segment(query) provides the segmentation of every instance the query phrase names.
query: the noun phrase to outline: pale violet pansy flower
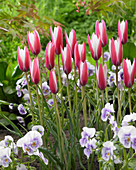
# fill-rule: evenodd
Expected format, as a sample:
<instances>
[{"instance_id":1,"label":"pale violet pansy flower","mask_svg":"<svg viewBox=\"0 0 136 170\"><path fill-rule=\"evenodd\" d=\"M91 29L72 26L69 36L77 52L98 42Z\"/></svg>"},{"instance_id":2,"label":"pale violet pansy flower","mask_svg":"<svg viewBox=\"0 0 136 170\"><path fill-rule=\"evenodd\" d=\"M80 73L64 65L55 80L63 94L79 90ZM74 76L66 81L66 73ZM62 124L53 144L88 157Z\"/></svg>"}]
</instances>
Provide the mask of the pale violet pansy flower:
<instances>
[{"instance_id":1,"label":"pale violet pansy flower","mask_svg":"<svg viewBox=\"0 0 136 170\"><path fill-rule=\"evenodd\" d=\"M44 133L44 127L40 125L36 125L32 127L32 131L38 131L43 137Z\"/></svg>"}]
</instances>

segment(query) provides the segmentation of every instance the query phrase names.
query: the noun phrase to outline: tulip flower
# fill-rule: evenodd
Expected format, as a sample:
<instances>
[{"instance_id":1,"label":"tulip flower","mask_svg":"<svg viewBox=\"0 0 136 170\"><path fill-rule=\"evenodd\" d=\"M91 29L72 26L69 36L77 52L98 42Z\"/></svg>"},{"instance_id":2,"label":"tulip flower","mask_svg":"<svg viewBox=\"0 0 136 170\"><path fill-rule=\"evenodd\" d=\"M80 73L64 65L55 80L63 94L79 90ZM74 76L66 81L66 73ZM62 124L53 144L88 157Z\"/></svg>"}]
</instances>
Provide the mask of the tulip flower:
<instances>
[{"instance_id":1,"label":"tulip flower","mask_svg":"<svg viewBox=\"0 0 136 170\"><path fill-rule=\"evenodd\" d=\"M119 38L116 38L118 39L114 41L113 37L112 40L109 40L109 49L111 57L111 59L112 63L116 66L119 66L121 64L123 55L122 51L122 47L121 42Z\"/></svg>"},{"instance_id":2,"label":"tulip flower","mask_svg":"<svg viewBox=\"0 0 136 170\"><path fill-rule=\"evenodd\" d=\"M53 94L56 94L58 91L58 87L56 74L54 70L52 69L50 72L49 79L49 83L50 89Z\"/></svg>"},{"instance_id":3,"label":"tulip flower","mask_svg":"<svg viewBox=\"0 0 136 170\"><path fill-rule=\"evenodd\" d=\"M24 71L22 72L27 72L29 68L29 64L30 60L28 48L25 46L23 51L23 49L20 49L20 47L18 47L17 52L17 57L20 70Z\"/></svg>"},{"instance_id":4,"label":"tulip flower","mask_svg":"<svg viewBox=\"0 0 136 170\"><path fill-rule=\"evenodd\" d=\"M65 48L64 47L64 51L61 47L61 54L63 66L63 71L66 72L64 73L68 75L71 71L72 69L72 63L71 50L68 44L67 44Z\"/></svg>"},{"instance_id":5,"label":"tulip flower","mask_svg":"<svg viewBox=\"0 0 136 170\"><path fill-rule=\"evenodd\" d=\"M104 90L106 88L107 84L107 67L106 62L102 68L102 65L100 64L98 69L97 70L97 66L96 64L95 70L98 83L98 86L100 90Z\"/></svg>"},{"instance_id":6,"label":"tulip flower","mask_svg":"<svg viewBox=\"0 0 136 170\"><path fill-rule=\"evenodd\" d=\"M81 86L85 86L87 84L88 80L88 72L87 63L85 60L84 62L80 61L79 66L79 78Z\"/></svg>"},{"instance_id":7,"label":"tulip flower","mask_svg":"<svg viewBox=\"0 0 136 170\"><path fill-rule=\"evenodd\" d=\"M27 38L29 46L29 47L31 51L34 55L38 55L40 53L41 49L40 38L38 33L35 29L34 32L34 33L27 32Z\"/></svg>"},{"instance_id":8,"label":"tulip flower","mask_svg":"<svg viewBox=\"0 0 136 170\"><path fill-rule=\"evenodd\" d=\"M83 44L80 44L76 43L75 45L74 52L75 60L75 64L78 68L79 66L80 61L84 62L86 59L86 47L84 41Z\"/></svg>"},{"instance_id":9,"label":"tulip flower","mask_svg":"<svg viewBox=\"0 0 136 170\"><path fill-rule=\"evenodd\" d=\"M55 51L57 55L59 55L61 51L60 52L60 47L64 48L63 47L63 39L62 30L60 26L54 28L54 32L52 31L52 27L50 27L50 31L52 42L54 42L55 46Z\"/></svg>"},{"instance_id":10,"label":"tulip flower","mask_svg":"<svg viewBox=\"0 0 136 170\"><path fill-rule=\"evenodd\" d=\"M91 41L90 38L89 34L88 36L88 41L90 49L93 59L97 61L101 56L101 48L102 46L100 37L97 37L97 35L93 33Z\"/></svg>"},{"instance_id":11,"label":"tulip flower","mask_svg":"<svg viewBox=\"0 0 136 170\"><path fill-rule=\"evenodd\" d=\"M102 46L103 48L107 43L107 39L106 26L104 20L100 21L102 22L100 24L98 20L97 19L95 27L95 31L98 38L100 35Z\"/></svg>"},{"instance_id":12,"label":"tulip flower","mask_svg":"<svg viewBox=\"0 0 136 170\"><path fill-rule=\"evenodd\" d=\"M69 37L68 38L67 34L65 30L65 38L66 42L70 47L71 49L72 57L74 57L74 49L76 42L76 34L74 30L72 29L73 30L69 33Z\"/></svg>"},{"instance_id":13,"label":"tulip flower","mask_svg":"<svg viewBox=\"0 0 136 170\"><path fill-rule=\"evenodd\" d=\"M39 60L37 56L31 63L30 68L31 79L34 84L38 84L40 80L40 76L39 67Z\"/></svg>"},{"instance_id":14,"label":"tulip flower","mask_svg":"<svg viewBox=\"0 0 136 170\"><path fill-rule=\"evenodd\" d=\"M55 44L50 42L49 42L46 47L45 54L45 64L48 70L50 70L54 67L55 63L54 61L55 53Z\"/></svg>"},{"instance_id":15,"label":"tulip flower","mask_svg":"<svg viewBox=\"0 0 136 170\"><path fill-rule=\"evenodd\" d=\"M127 21L125 21L123 20L120 24L120 20L119 19L118 26L118 35L120 39L122 44L125 44L128 40L128 25Z\"/></svg>"},{"instance_id":16,"label":"tulip flower","mask_svg":"<svg viewBox=\"0 0 136 170\"><path fill-rule=\"evenodd\" d=\"M135 58L134 60L132 65L131 66L131 61L127 59L125 60L124 58L123 62L123 66L124 78L124 83L127 88L131 88L134 83L135 71Z\"/></svg>"}]
</instances>

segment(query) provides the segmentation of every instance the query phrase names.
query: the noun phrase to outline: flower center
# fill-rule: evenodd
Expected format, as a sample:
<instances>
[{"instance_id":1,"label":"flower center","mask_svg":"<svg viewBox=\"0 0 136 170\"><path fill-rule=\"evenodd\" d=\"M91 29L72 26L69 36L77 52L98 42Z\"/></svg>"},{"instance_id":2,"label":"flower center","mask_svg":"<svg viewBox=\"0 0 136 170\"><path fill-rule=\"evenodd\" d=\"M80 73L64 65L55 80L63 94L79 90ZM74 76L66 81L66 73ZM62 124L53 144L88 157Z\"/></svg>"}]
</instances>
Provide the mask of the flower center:
<instances>
[{"instance_id":1,"label":"flower center","mask_svg":"<svg viewBox=\"0 0 136 170\"><path fill-rule=\"evenodd\" d=\"M128 138L128 142L130 142L130 138Z\"/></svg>"},{"instance_id":2,"label":"flower center","mask_svg":"<svg viewBox=\"0 0 136 170\"><path fill-rule=\"evenodd\" d=\"M109 156L110 156L110 152L106 154L108 155Z\"/></svg>"},{"instance_id":3,"label":"flower center","mask_svg":"<svg viewBox=\"0 0 136 170\"><path fill-rule=\"evenodd\" d=\"M29 149L27 147L26 150L27 151L29 152Z\"/></svg>"},{"instance_id":4,"label":"flower center","mask_svg":"<svg viewBox=\"0 0 136 170\"><path fill-rule=\"evenodd\" d=\"M36 145L36 143L34 141L32 145L34 148Z\"/></svg>"},{"instance_id":5,"label":"flower center","mask_svg":"<svg viewBox=\"0 0 136 170\"><path fill-rule=\"evenodd\" d=\"M5 159L5 162L8 162L8 159Z\"/></svg>"}]
</instances>

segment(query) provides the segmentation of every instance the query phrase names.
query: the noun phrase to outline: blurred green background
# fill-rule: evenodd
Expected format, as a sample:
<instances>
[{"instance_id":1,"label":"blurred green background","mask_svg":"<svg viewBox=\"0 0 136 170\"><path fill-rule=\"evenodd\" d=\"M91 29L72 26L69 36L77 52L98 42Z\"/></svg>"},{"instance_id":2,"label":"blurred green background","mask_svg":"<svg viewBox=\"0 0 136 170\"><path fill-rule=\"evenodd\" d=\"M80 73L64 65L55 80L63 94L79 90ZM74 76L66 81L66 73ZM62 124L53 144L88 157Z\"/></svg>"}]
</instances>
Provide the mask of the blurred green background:
<instances>
[{"instance_id":1,"label":"blurred green background","mask_svg":"<svg viewBox=\"0 0 136 170\"><path fill-rule=\"evenodd\" d=\"M128 42L125 46L124 51L124 57L134 58L136 49L135 45L136 45L136 0L102 0L93 0L91 5L89 6L88 13L90 15L85 15L86 11L80 0L79 0L78 4L80 8L78 13L76 12L77 8L76 6L77 0L22 0L1 0L0 3L1 8L0 11L0 61L12 62L13 66L17 65L17 57L16 53L18 45L22 48L27 44L27 40L26 36L28 31L33 31L31 30L37 29L40 35L42 48L41 57L44 57L44 52L47 44L50 39L50 34L49 30L50 26L62 25L63 30L63 34L65 29L69 33L73 28L76 32L77 40L80 43L85 42L87 49L87 59L92 63L94 62L91 58L90 52L87 40L87 34L93 35L92 34L95 30L95 25L97 18L100 22L102 18L106 21L108 39L113 37L117 39L118 33L118 22L119 18L122 22L123 19L128 21ZM104 50L108 50L108 43L107 45ZM89 1L85 1L85 5L91 1L87 0ZM65 44L65 38L63 42Z\"/></svg>"}]
</instances>

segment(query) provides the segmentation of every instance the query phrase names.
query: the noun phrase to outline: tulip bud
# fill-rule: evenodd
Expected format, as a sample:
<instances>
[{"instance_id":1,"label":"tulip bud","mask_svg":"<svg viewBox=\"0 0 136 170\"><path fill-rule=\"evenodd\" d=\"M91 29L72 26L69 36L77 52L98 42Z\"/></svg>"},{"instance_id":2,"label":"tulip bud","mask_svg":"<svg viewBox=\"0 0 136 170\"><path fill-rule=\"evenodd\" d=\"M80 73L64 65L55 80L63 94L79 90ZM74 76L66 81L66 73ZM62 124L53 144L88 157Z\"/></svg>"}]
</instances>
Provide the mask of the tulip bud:
<instances>
[{"instance_id":1,"label":"tulip bud","mask_svg":"<svg viewBox=\"0 0 136 170\"><path fill-rule=\"evenodd\" d=\"M106 62L102 68L102 65L100 64L98 69L97 70L97 66L96 64L95 70L98 83L98 86L100 90L104 90L106 88L107 84L107 67Z\"/></svg>"},{"instance_id":2,"label":"tulip bud","mask_svg":"<svg viewBox=\"0 0 136 170\"><path fill-rule=\"evenodd\" d=\"M76 34L74 30L72 29L73 30L69 33L69 37L68 38L67 34L65 30L65 38L66 42L70 47L71 49L72 57L74 57L74 49L76 42Z\"/></svg>"},{"instance_id":3,"label":"tulip bud","mask_svg":"<svg viewBox=\"0 0 136 170\"><path fill-rule=\"evenodd\" d=\"M60 47L64 48L63 47L63 39L62 30L60 26L54 28L54 32L52 31L52 27L50 27L50 31L52 42L54 42L55 46L55 51L57 55L59 55L61 51L60 52Z\"/></svg>"},{"instance_id":4,"label":"tulip bud","mask_svg":"<svg viewBox=\"0 0 136 170\"><path fill-rule=\"evenodd\" d=\"M17 52L17 57L20 70L24 71L22 72L27 72L29 68L29 64L30 60L28 48L25 46L23 51L23 49L20 49L20 47L18 47Z\"/></svg>"},{"instance_id":5,"label":"tulip bud","mask_svg":"<svg viewBox=\"0 0 136 170\"><path fill-rule=\"evenodd\" d=\"M81 86L85 86L87 84L88 80L88 72L87 63L85 60L84 62L80 61L79 66L79 78Z\"/></svg>"},{"instance_id":6,"label":"tulip bud","mask_svg":"<svg viewBox=\"0 0 136 170\"><path fill-rule=\"evenodd\" d=\"M100 24L98 20L97 19L95 27L95 31L98 38L100 35L102 46L103 48L107 43L107 39L106 26L104 20L100 21L102 22Z\"/></svg>"},{"instance_id":7,"label":"tulip bud","mask_svg":"<svg viewBox=\"0 0 136 170\"><path fill-rule=\"evenodd\" d=\"M78 68L79 66L80 61L84 62L86 59L86 47L84 41L83 44L80 44L76 43L75 45L74 52L75 60L75 64Z\"/></svg>"},{"instance_id":8,"label":"tulip bud","mask_svg":"<svg viewBox=\"0 0 136 170\"><path fill-rule=\"evenodd\" d=\"M131 88L134 83L135 73L135 60L134 58L133 65L131 65L131 61L127 59L125 60L124 58L123 63L123 67L124 79L124 83L127 88Z\"/></svg>"},{"instance_id":9,"label":"tulip bud","mask_svg":"<svg viewBox=\"0 0 136 170\"><path fill-rule=\"evenodd\" d=\"M96 34L93 33L91 41L90 38L89 34L88 36L88 41L90 49L93 59L97 61L101 56L101 45L102 47L101 42L100 36L99 39Z\"/></svg>"},{"instance_id":10,"label":"tulip bud","mask_svg":"<svg viewBox=\"0 0 136 170\"><path fill-rule=\"evenodd\" d=\"M31 63L30 68L31 79L34 84L38 84L40 80L40 76L39 67L39 60L37 56Z\"/></svg>"},{"instance_id":11,"label":"tulip bud","mask_svg":"<svg viewBox=\"0 0 136 170\"><path fill-rule=\"evenodd\" d=\"M48 70L50 70L54 67L55 63L54 61L55 53L55 44L50 42L49 42L46 47L45 54L45 64Z\"/></svg>"},{"instance_id":12,"label":"tulip bud","mask_svg":"<svg viewBox=\"0 0 136 170\"><path fill-rule=\"evenodd\" d=\"M128 40L128 26L127 19L124 23L124 19L120 24L120 20L119 19L118 26L118 35L120 39L122 44L125 44Z\"/></svg>"},{"instance_id":13,"label":"tulip bud","mask_svg":"<svg viewBox=\"0 0 136 170\"><path fill-rule=\"evenodd\" d=\"M56 94L58 91L58 87L56 74L54 70L52 69L50 72L49 79L49 83L50 89L53 94Z\"/></svg>"},{"instance_id":14,"label":"tulip bud","mask_svg":"<svg viewBox=\"0 0 136 170\"><path fill-rule=\"evenodd\" d=\"M27 32L27 38L29 46L29 47L31 51L34 55L38 55L40 53L41 49L40 38L38 33L35 29L34 32L34 33Z\"/></svg>"},{"instance_id":15,"label":"tulip bud","mask_svg":"<svg viewBox=\"0 0 136 170\"><path fill-rule=\"evenodd\" d=\"M64 73L68 75L71 71L72 69L72 63L71 50L68 44L67 44L65 48L64 47L64 52L62 48L61 49L61 54L63 66L63 71L66 72Z\"/></svg>"},{"instance_id":16,"label":"tulip bud","mask_svg":"<svg viewBox=\"0 0 136 170\"><path fill-rule=\"evenodd\" d=\"M121 42L119 38L116 38L118 39L114 41L113 37L112 40L109 40L109 49L111 57L111 59L112 63L116 66L119 66L122 62L122 58L123 56L122 51L122 47Z\"/></svg>"}]
</instances>

